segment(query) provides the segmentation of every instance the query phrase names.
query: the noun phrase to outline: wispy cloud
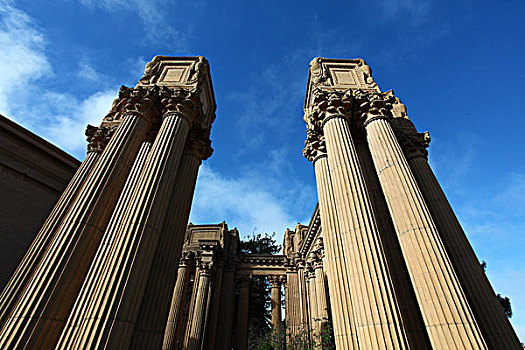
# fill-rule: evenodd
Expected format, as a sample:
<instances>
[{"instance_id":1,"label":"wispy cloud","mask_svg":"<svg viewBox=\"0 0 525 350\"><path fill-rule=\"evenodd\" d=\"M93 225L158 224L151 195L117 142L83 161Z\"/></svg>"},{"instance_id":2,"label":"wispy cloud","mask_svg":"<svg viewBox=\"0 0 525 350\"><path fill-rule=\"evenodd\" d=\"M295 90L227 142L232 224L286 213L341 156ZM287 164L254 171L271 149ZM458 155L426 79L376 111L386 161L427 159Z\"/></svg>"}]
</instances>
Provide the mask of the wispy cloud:
<instances>
[{"instance_id":1,"label":"wispy cloud","mask_svg":"<svg viewBox=\"0 0 525 350\"><path fill-rule=\"evenodd\" d=\"M85 151L84 129L87 123L97 124L109 109L112 101L116 95L118 87L108 87L104 85L103 90L95 92L84 98L79 98L67 92L50 90L43 88L42 83L43 78L53 78L54 72L45 52L46 38L45 34L27 14L14 7L10 1L0 1L0 64L2 71L0 78L0 113L12 119L53 143L78 157L83 158ZM102 75L89 64L89 60L86 58L80 61L79 74L83 79L93 82L101 80Z\"/></svg>"},{"instance_id":2,"label":"wispy cloud","mask_svg":"<svg viewBox=\"0 0 525 350\"><path fill-rule=\"evenodd\" d=\"M248 234L266 232L270 233L275 232L280 243L284 230L288 227L293 228L298 221L290 212L290 208L286 206L287 202L268 189L261 186L258 180L240 175L236 177L225 177L204 164L201 169L198 181L190 220L194 223L214 223L226 220L229 225L238 227L243 237Z\"/></svg>"},{"instance_id":3,"label":"wispy cloud","mask_svg":"<svg viewBox=\"0 0 525 350\"><path fill-rule=\"evenodd\" d=\"M2 0L0 3L0 65L2 68L2 74L0 74L0 113L7 115L11 114L10 100L17 98L27 93L26 87L35 81L43 77L48 77L52 76L52 71L51 66L44 53L45 41L45 37L41 30L28 15L12 6L10 1Z\"/></svg>"},{"instance_id":4,"label":"wispy cloud","mask_svg":"<svg viewBox=\"0 0 525 350\"><path fill-rule=\"evenodd\" d=\"M78 0L82 5L92 9L102 9L117 14L124 12L130 12L135 13L142 23L147 36L148 40L162 40L171 39L175 49L180 52L185 50L190 28L189 24L184 26L184 31L180 31L174 27L172 22L165 17L167 10L172 3L168 0Z\"/></svg>"}]
</instances>

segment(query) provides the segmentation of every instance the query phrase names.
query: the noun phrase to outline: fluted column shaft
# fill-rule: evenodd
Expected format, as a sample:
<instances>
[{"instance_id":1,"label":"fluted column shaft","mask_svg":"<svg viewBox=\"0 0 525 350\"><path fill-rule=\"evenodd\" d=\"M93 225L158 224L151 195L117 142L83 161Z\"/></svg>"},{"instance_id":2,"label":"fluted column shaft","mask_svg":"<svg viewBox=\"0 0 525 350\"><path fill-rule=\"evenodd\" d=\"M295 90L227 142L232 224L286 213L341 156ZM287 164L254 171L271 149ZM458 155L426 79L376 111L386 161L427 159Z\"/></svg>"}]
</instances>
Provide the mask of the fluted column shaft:
<instances>
[{"instance_id":1,"label":"fluted column shaft","mask_svg":"<svg viewBox=\"0 0 525 350\"><path fill-rule=\"evenodd\" d=\"M179 324L185 295L186 295L187 282L189 275L189 263L188 259L182 259L179 264L176 283L171 300L171 304L167 321L162 348L164 350L176 350L176 340L177 328Z\"/></svg>"},{"instance_id":2,"label":"fluted column shaft","mask_svg":"<svg viewBox=\"0 0 525 350\"><path fill-rule=\"evenodd\" d=\"M496 296L458 220L425 157L421 156L409 157L409 164L436 225L451 260L457 272L458 277L470 303L471 308L485 337L486 342L490 349L519 349L521 345Z\"/></svg>"},{"instance_id":3,"label":"fluted column shaft","mask_svg":"<svg viewBox=\"0 0 525 350\"><path fill-rule=\"evenodd\" d=\"M181 113L169 113L163 117L163 122L146 161L124 217L115 232L116 238L112 249L104 260L105 270L95 282L98 286L97 292L91 295L87 308L83 314L80 326L71 336L77 339L74 346L82 349L96 347L103 343L106 348L128 348L150 270L169 201L174 185L176 173L172 169L177 170L189 127L188 122ZM84 337L85 334L94 334L91 338ZM100 295L108 295L108 298L100 298Z\"/></svg>"},{"instance_id":4,"label":"fluted column shaft","mask_svg":"<svg viewBox=\"0 0 525 350\"><path fill-rule=\"evenodd\" d=\"M312 341L314 346L319 343L319 329L317 299L316 283L315 278L315 274L313 271L309 271L307 276L308 280L307 285L308 283L308 303L309 315L310 333Z\"/></svg>"},{"instance_id":5,"label":"fluted column shaft","mask_svg":"<svg viewBox=\"0 0 525 350\"><path fill-rule=\"evenodd\" d=\"M279 330L281 323L282 319L281 312L281 279L277 276L270 276L269 281L271 285L271 324L273 330Z\"/></svg>"},{"instance_id":6,"label":"fluted column shaft","mask_svg":"<svg viewBox=\"0 0 525 350\"><path fill-rule=\"evenodd\" d=\"M172 271L176 269L177 261L179 259L190 211L198 172L201 160L191 153L184 153L179 164L175 186L170 202L166 220L163 226L162 233L154 259L134 331L131 343L130 349L161 348L172 294L175 281Z\"/></svg>"},{"instance_id":7,"label":"fluted column shaft","mask_svg":"<svg viewBox=\"0 0 525 350\"><path fill-rule=\"evenodd\" d=\"M423 198L388 121L378 117L370 117L365 124L368 142L374 163L400 243L432 346L437 349L451 348L456 349L487 349L486 345L480 335L479 329L472 315L460 285Z\"/></svg>"},{"instance_id":8,"label":"fluted column shaft","mask_svg":"<svg viewBox=\"0 0 525 350\"><path fill-rule=\"evenodd\" d=\"M233 348L236 350L243 350L247 348L248 335L249 309L249 303L250 285L251 279L245 278L240 281L238 308L236 335L235 347Z\"/></svg>"},{"instance_id":9,"label":"fluted column shaft","mask_svg":"<svg viewBox=\"0 0 525 350\"><path fill-rule=\"evenodd\" d=\"M69 347L73 344L64 344L64 340L71 339L70 336L79 325L82 313L88 304L88 298L95 286L94 282L102 272L103 265L100 263L112 248L115 240L115 235L111 234L119 224L130 201L132 193L137 183L146 159L151 147L151 142L147 141L142 144L137 156L128 176L105 232L94 259L75 304L58 343L57 347Z\"/></svg>"},{"instance_id":10,"label":"fluted column shaft","mask_svg":"<svg viewBox=\"0 0 525 350\"><path fill-rule=\"evenodd\" d=\"M342 239L339 229L339 216L336 211L333 185L326 156L323 156L313 161L315 170L321 220L325 249L324 265L328 280L329 289L331 294L338 297L330 298L335 344L338 349L359 349L358 345L353 308L356 301L352 296L349 285L350 281L350 277L347 268L346 260L351 258L344 255Z\"/></svg>"},{"instance_id":11,"label":"fluted column shaft","mask_svg":"<svg viewBox=\"0 0 525 350\"><path fill-rule=\"evenodd\" d=\"M344 115L332 115L325 119L323 130L325 137L330 172L333 183L337 212L339 216L339 227L343 240L344 252L350 256L347 260L349 266L351 295L356 296L354 310L356 326L360 346L369 349L387 348L392 349L406 349L410 347L399 311L397 296L394 291L390 275L384 254L381 239L360 165L348 123Z\"/></svg>"},{"instance_id":12,"label":"fluted column shaft","mask_svg":"<svg viewBox=\"0 0 525 350\"><path fill-rule=\"evenodd\" d=\"M0 334L0 347L5 348L11 347L33 349L54 347L65 324L99 244L123 185L144 137L149 128L149 123L140 113L132 112L124 115L122 122L87 178L63 221L38 267L35 271L9 319Z\"/></svg>"},{"instance_id":13,"label":"fluted column shaft","mask_svg":"<svg viewBox=\"0 0 525 350\"><path fill-rule=\"evenodd\" d=\"M196 297L192 312L193 314L191 320L187 350L200 350L202 345L206 312L207 312L208 306L210 283L211 267L207 265L201 265L199 268L199 278Z\"/></svg>"},{"instance_id":14,"label":"fluted column shaft","mask_svg":"<svg viewBox=\"0 0 525 350\"><path fill-rule=\"evenodd\" d=\"M318 263L315 266L315 277L316 289L317 305L318 313L317 311L319 336L322 337L325 335L326 324L328 320L328 309L326 295L326 289L322 264Z\"/></svg>"},{"instance_id":15,"label":"fluted column shaft","mask_svg":"<svg viewBox=\"0 0 525 350\"><path fill-rule=\"evenodd\" d=\"M24 257L0 295L0 326L4 324L9 314L14 307L18 298L37 267L52 240L57 229L60 225L74 201L76 196L100 155L100 152L91 151L87 153L86 157L67 186L39 231Z\"/></svg>"},{"instance_id":16,"label":"fluted column shaft","mask_svg":"<svg viewBox=\"0 0 525 350\"><path fill-rule=\"evenodd\" d=\"M299 295L300 291L299 286L299 281L296 267L288 267L286 277L287 282L286 283L287 286L286 291L286 303L285 307L286 313L286 319L287 333L295 343L296 337L299 336L300 330L300 315L301 313L300 308L301 308Z\"/></svg>"},{"instance_id":17,"label":"fluted column shaft","mask_svg":"<svg viewBox=\"0 0 525 350\"><path fill-rule=\"evenodd\" d=\"M232 262L227 262L225 268L224 267L220 307L219 320L217 327L217 334L221 335L217 339L216 343L219 350L230 350L232 346L233 320L234 316L234 298L235 294L234 287L235 289L234 266Z\"/></svg>"},{"instance_id":18,"label":"fluted column shaft","mask_svg":"<svg viewBox=\"0 0 525 350\"><path fill-rule=\"evenodd\" d=\"M213 283L213 296L211 293L209 297L212 301L208 309L206 323L206 327L204 335L203 349L207 349L214 350L216 347L216 334L218 326L218 320L220 312L220 299L222 292L222 281L223 275L224 261L219 260L216 267L215 272Z\"/></svg>"}]
</instances>

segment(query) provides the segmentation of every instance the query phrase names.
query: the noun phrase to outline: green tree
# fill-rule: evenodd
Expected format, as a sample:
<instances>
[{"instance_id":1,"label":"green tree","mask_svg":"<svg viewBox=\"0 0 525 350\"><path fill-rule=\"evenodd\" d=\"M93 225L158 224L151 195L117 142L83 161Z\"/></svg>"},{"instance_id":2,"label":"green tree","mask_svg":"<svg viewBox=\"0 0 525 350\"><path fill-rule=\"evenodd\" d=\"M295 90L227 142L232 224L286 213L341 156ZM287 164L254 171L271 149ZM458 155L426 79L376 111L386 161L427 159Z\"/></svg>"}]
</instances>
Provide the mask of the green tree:
<instances>
[{"instance_id":1,"label":"green tree","mask_svg":"<svg viewBox=\"0 0 525 350\"><path fill-rule=\"evenodd\" d=\"M270 285L266 278L254 278L250 290L249 328L249 344L257 344L265 336L271 333L271 309ZM244 255L253 254L257 254L272 255L277 253L281 250L281 246L277 244L275 237L275 233L271 234L265 233L263 234L255 234L248 236L240 242L239 246L240 254Z\"/></svg>"}]
</instances>

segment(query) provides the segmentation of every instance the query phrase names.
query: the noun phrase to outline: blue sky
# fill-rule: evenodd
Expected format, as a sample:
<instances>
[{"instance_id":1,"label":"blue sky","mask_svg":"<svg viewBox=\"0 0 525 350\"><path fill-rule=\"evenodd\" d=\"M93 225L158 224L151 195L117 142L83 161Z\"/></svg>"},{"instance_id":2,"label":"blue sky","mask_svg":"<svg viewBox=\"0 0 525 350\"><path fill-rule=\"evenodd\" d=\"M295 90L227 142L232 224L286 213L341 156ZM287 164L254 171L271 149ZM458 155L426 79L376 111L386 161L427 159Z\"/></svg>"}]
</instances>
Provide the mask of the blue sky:
<instances>
[{"instance_id":1,"label":"blue sky","mask_svg":"<svg viewBox=\"0 0 525 350\"><path fill-rule=\"evenodd\" d=\"M85 155L84 127L87 123L98 124L116 96L120 85L134 86L148 61L155 55L204 55L210 61L218 108L212 136L215 153L201 168L191 219L194 223L226 221L244 234L255 232L276 232L280 240L285 229L308 221L317 200L313 167L301 154L305 135L302 111L308 64L313 57L365 58L373 70L373 76L383 90L393 89L407 106L409 114L420 131L431 132L430 161L480 259L488 262L488 273L496 291L511 298L515 315L512 320L521 337L525 341L525 237L525 172L523 144L525 106L520 88L525 80L525 44L524 35L525 1L462 1L414 0L246 2L240 1L96 0L0 0L0 112L82 160Z\"/></svg>"}]
</instances>

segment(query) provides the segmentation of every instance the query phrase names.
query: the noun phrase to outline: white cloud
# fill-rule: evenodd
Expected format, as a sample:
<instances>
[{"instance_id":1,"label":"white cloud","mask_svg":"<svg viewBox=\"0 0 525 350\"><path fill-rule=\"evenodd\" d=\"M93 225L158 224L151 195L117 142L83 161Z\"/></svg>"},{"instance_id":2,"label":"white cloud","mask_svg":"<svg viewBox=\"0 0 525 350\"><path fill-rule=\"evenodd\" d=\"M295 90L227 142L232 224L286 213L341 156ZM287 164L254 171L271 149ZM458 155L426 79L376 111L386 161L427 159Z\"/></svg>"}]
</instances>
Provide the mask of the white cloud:
<instances>
[{"instance_id":1,"label":"white cloud","mask_svg":"<svg viewBox=\"0 0 525 350\"><path fill-rule=\"evenodd\" d=\"M48 60L44 53L45 37L41 30L35 24L29 16L23 12L11 6L11 1L0 1L0 65L2 68L2 74L0 74L0 113L7 115L11 114L10 100L18 98L26 93L25 88L32 83L40 78L52 76L52 70Z\"/></svg>"},{"instance_id":2,"label":"white cloud","mask_svg":"<svg viewBox=\"0 0 525 350\"><path fill-rule=\"evenodd\" d=\"M84 157L86 145L84 135L84 130L87 123L98 124L111 106L112 101L117 95L117 87L109 88L91 94L84 99L80 99L68 93L59 91L53 91L42 88L41 82L43 78L49 78L53 76L53 70L45 52L46 37L44 33L27 14L12 6L11 2L0 0L0 64L2 71L0 78L0 113L12 119L58 146L80 158ZM92 81L101 79L101 75L89 64L89 59L81 60L79 73L85 79Z\"/></svg>"},{"instance_id":3,"label":"white cloud","mask_svg":"<svg viewBox=\"0 0 525 350\"><path fill-rule=\"evenodd\" d=\"M294 228L298 220L291 215L289 207L295 204L287 198L276 195L274 191L259 185L259 180L243 176L233 177L228 178L221 175L206 165L202 165L200 172L193 204L190 221L196 224L215 223L226 221L229 225L238 227L242 237L255 232L260 233L265 232L269 233L276 232L277 242L281 244L284 230L288 227Z\"/></svg>"}]
</instances>

